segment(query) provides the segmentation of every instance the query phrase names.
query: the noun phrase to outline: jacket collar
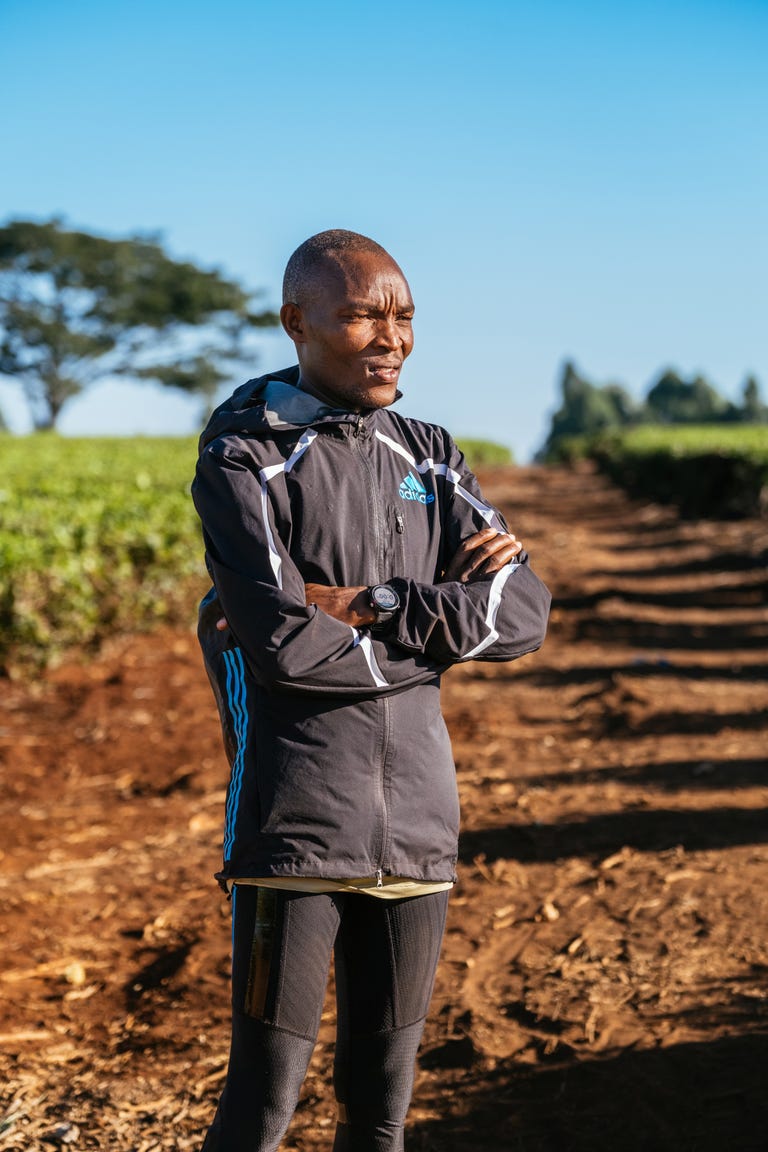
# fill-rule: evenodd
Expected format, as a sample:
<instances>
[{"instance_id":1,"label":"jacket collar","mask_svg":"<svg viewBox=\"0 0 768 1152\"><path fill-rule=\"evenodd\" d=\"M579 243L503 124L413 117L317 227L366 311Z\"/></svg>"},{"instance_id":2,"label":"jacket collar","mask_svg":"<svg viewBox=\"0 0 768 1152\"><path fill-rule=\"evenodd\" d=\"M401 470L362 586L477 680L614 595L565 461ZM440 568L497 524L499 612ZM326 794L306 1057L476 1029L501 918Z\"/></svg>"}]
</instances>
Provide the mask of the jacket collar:
<instances>
[{"instance_id":1,"label":"jacket collar","mask_svg":"<svg viewBox=\"0 0 768 1152\"><path fill-rule=\"evenodd\" d=\"M332 407L312 394L301 389L299 365L250 380L240 387L225 401L215 409L201 435L199 445L200 451L215 438L228 433L262 435L272 431L299 430L311 425L357 423L361 415L367 423L377 410L368 410L358 413ZM398 391L396 400L402 395Z\"/></svg>"}]
</instances>

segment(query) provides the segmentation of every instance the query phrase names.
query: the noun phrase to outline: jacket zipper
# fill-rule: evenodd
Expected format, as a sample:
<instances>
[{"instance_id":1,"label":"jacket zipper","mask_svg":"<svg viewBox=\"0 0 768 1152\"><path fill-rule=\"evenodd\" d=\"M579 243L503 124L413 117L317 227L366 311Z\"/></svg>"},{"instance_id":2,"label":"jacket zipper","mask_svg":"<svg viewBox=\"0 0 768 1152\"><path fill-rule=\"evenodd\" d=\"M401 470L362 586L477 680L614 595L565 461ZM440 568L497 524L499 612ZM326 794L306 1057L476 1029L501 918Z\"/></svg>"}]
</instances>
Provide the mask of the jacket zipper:
<instances>
[{"instance_id":1,"label":"jacket zipper","mask_svg":"<svg viewBox=\"0 0 768 1152\"><path fill-rule=\"evenodd\" d=\"M383 887L383 869L389 835L389 814L386 801L385 784L385 772L389 746L390 705L388 698L384 695L380 700L383 710L382 722L383 726L383 737L376 781L377 798L381 815L381 846L379 851L378 866L375 872L377 887ZM377 570L368 574L373 576L372 583L378 582L381 577L380 570L383 563L382 530L378 485L369 460L361 443L361 437L364 430L364 419L362 415L358 415L353 432L354 443L366 476L369 499L369 506L373 522L376 565Z\"/></svg>"},{"instance_id":2,"label":"jacket zipper","mask_svg":"<svg viewBox=\"0 0 768 1152\"><path fill-rule=\"evenodd\" d=\"M360 438L364 428L364 419L360 414L355 424L353 435L354 443L366 476L369 496L369 506L372 516L374 531L375 554L377 568L381 564L382 556L382 542L381 522L378 498L378 487L369 461L360 442ZM372 576L371 584L379 582L380 576L378 570L368 574Z\"/></svg>"},{"instance_id":3,"label":"jacket zipper","mask_svg":"<svg viewBox=\"0 0 768 1152\"><path fill-rule=\"evenodd\" d=\"M389 838L389 812L386 800L385 781L386 768L389 755L391 712L390 703L388 697L384 696L380 698L383 706L383 724L384 734L378 776L378 786L382 817L381 847L379 857L379 866L376 872L377 880L377 887L383 886L381 882L383 866L385 862Z\"/></svg>"}]
</instances>

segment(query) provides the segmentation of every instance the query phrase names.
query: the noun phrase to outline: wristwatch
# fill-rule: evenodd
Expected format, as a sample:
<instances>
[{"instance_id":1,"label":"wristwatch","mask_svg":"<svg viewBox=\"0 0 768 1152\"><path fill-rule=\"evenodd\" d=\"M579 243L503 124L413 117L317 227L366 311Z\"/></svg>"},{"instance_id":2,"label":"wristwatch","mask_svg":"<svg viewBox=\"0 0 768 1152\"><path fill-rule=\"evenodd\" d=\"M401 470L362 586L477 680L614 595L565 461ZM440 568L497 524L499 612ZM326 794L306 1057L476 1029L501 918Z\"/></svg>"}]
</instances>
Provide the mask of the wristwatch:
<instances>
[{"instance_id":1,"label":"wristwatch","mask_svg":"<svg viewBox=\"0 0 768 1152\"><path fill-rule=\"evenodd\" d=\"M376 614L375 628L388 623L394 616L401 605L398 593L388 584L373 585L368 591L369 604Z\"/></svg>"}]
</instances>

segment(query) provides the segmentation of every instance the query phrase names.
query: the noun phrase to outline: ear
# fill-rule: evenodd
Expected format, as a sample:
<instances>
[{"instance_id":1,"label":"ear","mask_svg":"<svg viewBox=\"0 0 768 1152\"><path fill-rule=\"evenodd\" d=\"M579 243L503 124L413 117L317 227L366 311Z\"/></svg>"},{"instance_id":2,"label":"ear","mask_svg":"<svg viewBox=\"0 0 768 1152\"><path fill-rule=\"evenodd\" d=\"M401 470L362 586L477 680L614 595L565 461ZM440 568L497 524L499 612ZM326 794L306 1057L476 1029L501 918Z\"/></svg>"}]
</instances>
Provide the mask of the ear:
<instances>
[{"instance_id":1,"label":"ear","mask_svg":"<svg viewBox=\"0 0 768 1152\"><path fill-rule=\"evenodd\" d=\"M282 305L280 312L280 319L283 327L288 336L296 343L304 343L306 339L306 327L301 307L297 303L290 302Z\"/></svg>"}]
</instances>

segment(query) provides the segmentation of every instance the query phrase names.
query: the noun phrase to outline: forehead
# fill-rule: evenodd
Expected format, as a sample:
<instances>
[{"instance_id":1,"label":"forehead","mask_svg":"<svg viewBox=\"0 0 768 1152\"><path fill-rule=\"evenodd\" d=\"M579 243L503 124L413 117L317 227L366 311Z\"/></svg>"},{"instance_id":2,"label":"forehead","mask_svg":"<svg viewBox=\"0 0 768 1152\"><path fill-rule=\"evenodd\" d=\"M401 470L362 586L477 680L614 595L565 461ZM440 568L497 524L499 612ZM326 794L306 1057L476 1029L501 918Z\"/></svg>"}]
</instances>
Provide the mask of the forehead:
<instances>
[{"instance_id":1,"label":"forehead","mask_svg":"<svg viewBox=\"0 0 768 1152\"><path fill-rule=\"evenodd\" d=\"M321 289L326 300L332 299L334 307L343 306L344 302L367 301L395 301L402 306L412 303L410 289L403 273L394 260L385 253L355 252L337 254L325 260L318 267L316 277L317 287Z\"/></svg>"}]
</instances>

